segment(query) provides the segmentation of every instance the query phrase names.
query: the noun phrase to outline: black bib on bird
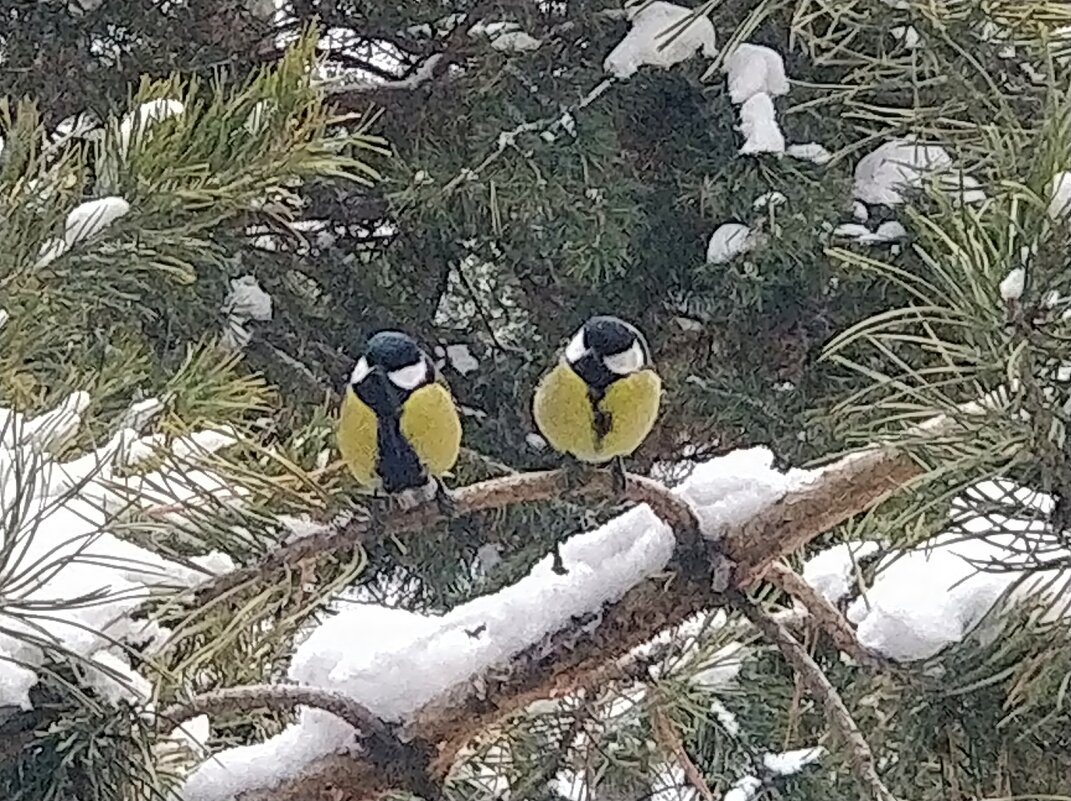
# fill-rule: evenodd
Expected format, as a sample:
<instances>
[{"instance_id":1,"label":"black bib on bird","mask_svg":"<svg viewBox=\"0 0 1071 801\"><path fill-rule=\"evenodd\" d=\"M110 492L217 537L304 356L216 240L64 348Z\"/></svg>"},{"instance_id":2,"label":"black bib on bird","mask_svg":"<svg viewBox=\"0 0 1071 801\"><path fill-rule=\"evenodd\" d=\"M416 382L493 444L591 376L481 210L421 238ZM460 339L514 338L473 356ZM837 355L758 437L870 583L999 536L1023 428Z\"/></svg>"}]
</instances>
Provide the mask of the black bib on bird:
<instances>
[{"instance_id":1,"label":"black bib on bird","mask_svg":"<svg viewBox=\"0 0 1071 801\"><path fill-rule=\"evenodd\" d=\"M400 419L404 399L399 391L381 371L372 374L355 389L357 396L375 412L377 420L378 455L376 470L382 481L384 490L388 493L395 493L424 486L428 482L428 477L416 453L401 432Z\"/></svg>"}]
</instances>

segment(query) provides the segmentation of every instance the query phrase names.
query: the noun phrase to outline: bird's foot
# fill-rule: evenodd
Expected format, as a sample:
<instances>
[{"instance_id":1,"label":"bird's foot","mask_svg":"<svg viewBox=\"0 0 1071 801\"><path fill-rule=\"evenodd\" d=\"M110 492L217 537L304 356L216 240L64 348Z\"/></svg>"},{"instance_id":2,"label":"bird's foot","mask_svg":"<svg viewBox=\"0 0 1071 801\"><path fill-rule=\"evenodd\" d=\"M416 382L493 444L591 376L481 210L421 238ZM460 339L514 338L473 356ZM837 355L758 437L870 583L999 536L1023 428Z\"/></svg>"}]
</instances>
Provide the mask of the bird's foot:
<instances>
[{"instance_id":1,"label":"bird's foot","mask_svg":"<svg viewBox=\"0 0 1071 801\"><path fill-rule=\"evenodd\" d=\"M567 575L569 571L567 569L564 565L559 542L555 541L553 546L552 555L552 571L558 575Z\"/></svg>"},{"instance_id":2,"label":"bird's foot","mask_svg":"<svg viewBox=\"0 0 1071 801\"><path fill-rule=\"evenodd\" d=\"M627 491L627 476L623 458L619 456L613 459L609 466L612 482L612 492L623 499Z\"/></svg>"},{"instance_id":3,"label":"bird's foot","mask_svg":"<svg viewBox=\"0 0 1071 801\"><path fill-rule=\"evenodd\" d=\"M459 515L455 498L451 490L447 487L440 477L436 476L431 479L434 484L434 500L442 517L447 519L451 519Z\"/></svg>"}]
</instances>

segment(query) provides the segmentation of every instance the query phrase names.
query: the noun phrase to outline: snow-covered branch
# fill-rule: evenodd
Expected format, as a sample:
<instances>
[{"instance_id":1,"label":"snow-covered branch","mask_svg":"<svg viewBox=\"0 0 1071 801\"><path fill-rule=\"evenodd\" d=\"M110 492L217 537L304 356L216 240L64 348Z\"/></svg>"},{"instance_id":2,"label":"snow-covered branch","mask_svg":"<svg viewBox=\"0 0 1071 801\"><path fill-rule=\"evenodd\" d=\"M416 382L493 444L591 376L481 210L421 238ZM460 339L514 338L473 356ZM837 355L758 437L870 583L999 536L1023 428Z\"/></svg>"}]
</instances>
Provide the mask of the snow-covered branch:
<instances>
[{"instance_id":1,"label":"snow-covered branch","mask_svg":"<svg viewBox=\"0 0 1071 801\"><path fill-rule=\"evenodd\" d=\"M556 697L599 684L621 656L696 613L725 602L706 580L683 573L667 584L663 578L674 549L672 530L642 505L595 530L568 540L561 548L568 576L555 576L549 555L526 578L497 594L463 604L442 618L427 619L394 610L380 623L396 640L359 657L331 654L336 663L329 672L305 667L300 648L292 680L328 675L362 699L383 719L402 719L401 739L421 743L438 754L431 764L433 779L445 778L461 748L475 736L539 699ZM739 451L699 466L686 483L671 492L650 481L629 480L629 498L661 505L659 513L687 530L693 512L704 535L736 563L733 583L738 588L759 579L775 560L877 502L919 473L915 462L893 451L880 448L846 457L821 470L780 473L771 469L768 450ZM372 798L389 789L389 781L358 755L343 755L349 736L343 732L316 744L323 752L290 770L258 767L322 730L304 719L270 742L216 755L186 786L187 801L237 797L245 801ZM561 472L547 472L496 479L457 490L457 510L467 512L567 494L567 480ZM270 558L275 567L355 545L368 531L359 524L344 531L306 539ZM310 665L322 656L316 649L333 647L343 632L369 623L342 613L325 626L322 644L308 642ZM438 514L432 509L388 521L387 530L411 529L433 523ZM581 490L590 494L611 493L610 477L597 474ZM263 567L241 572L239 583L256 577ZM213 593L237 586L231 580L214 586ZM402 626L415 627L412 634L397 631ZM231 776L246 774L236 785Z\"/></svg>"}]
</instances>

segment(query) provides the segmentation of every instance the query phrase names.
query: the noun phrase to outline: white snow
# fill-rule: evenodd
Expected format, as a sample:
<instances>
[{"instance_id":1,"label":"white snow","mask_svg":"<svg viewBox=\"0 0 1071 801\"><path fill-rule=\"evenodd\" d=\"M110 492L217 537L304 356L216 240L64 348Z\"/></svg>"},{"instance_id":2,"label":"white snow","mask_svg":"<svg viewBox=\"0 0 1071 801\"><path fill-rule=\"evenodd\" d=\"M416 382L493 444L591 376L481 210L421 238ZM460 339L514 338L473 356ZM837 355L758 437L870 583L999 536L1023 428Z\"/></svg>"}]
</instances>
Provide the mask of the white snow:
<instances>
[{"instance_id":1,"label":"white snow","mask_svg":"<svg viewBox=\"0 0 1071 801\"><path fill-rule=\"evenodd\" d=\"M717 56L713 23L703 14L696 16L694 10L659 0L638 8L634 7L627 12L631 15L631 29L605 59L604 70L620 80L628 79L642 66L647 65L665 69L690 58L700 51L707 59ZM681 31L681 27L692 16L692 21Z\"/></svg>"},{"instance_id":2,"label":"white snow","mask_svg":"<svg viewBox=\"0 0 1071 801\"><path fill-rule=\"evenodd\" d=\"M750 228L746 225L739 223L725 223L716 229L709 240L706 259L708 264L723 264L727 263L736 257L751 250L757 244Z\"/></svg>"},{"instance_id":3,"label":"white snow","mask_svg":"<svg viewBox=\"0 0 1071 801\"><path fill-rule=\"evenodd\" d=\"M723 688L731 684L737 677L743 665L747 650L742 643L734 641L715 652L707 661L707 666L692 676L690 680L693 685L708 690L715 690Z\"/></svg>"},{"instance_id":4,"label":"white snow","mask_svg":"<svg viewBox=\"0 0 1071 801\"><path fill-rule=\"evenodd\" d=\"M905 49L914 49L919 46L921 38L917 30L912 26L896 26L890 29L890 34L902 44Z\"/></svg>"},{"instance_id":5,"label":"white snow","mask_svg":"<svg viewBox=\"0 0 1071 801\"><path fill-rule=\"evenodd\" d=\"M1063 218L1071 207L1071 171L1058 172L1053 178L1050 189L1051 197L1048 208L1048 215L1055 220Z\"/></svg>"},{"instance_id":6,"label":"white snow","mask_svg":"<svg viewBox=\"0 0 1071 801\"><path fill-rule=\"evenodd\" d=\"M804 767L817 761L826 755L826 750L820 746L810 748L798 749L780 753L767 753L763 755L763 765L766 770L777 776L789 776L800 772Z\"/></svg>"},{"instance_id":7,"label":"white snow","mask_svg":"<svg viewBox=\"0 0 1071 801\"><path fill-rule=\"evenodd\" d=\"M754 776L744 776L732 785L731 789L723 795L723 801L751 801L758 793L762 786L761 780Z\"/></svg>"},{"instance_id":8,"label":"white snow","mask_svg":"<svg viewBox=\"0 0 1071 801\"><path fill-rule=\"evenodd\" d=\"M514 22L485 22L481 21L472 26L467 33L472 37L486 37L494 49L506 52L529 52L538 49L543 41L532 36L522 29L520 25Z\"/></svg>"},{"instance_id":9,"label":"white snow","mask_svg":"<svg viewBox=\"0 0 1071 801\"><path fill-rule=\"evenodd\" d=\"M252 136L256 136L263 132L267 128L270 116L273 110L271 105L268 101L262 100L256 103L251 109L243 126L248 133Z\"/></svg>"},{"instance_id":10,"label":"white snow","mask_svg":"<svg viewBox=\"0 0 1071 801\"><path fill-rule=\"evenodd\" d=\"M1021 297L1025 287L1026 275L1026 270L1022 267L1017 267L1010 270L1007 274L1001 281L999 285L999 290L1001 298L1007 302L1014 301L1018 301Z\"/></svg>"},{"instance_id":11,"label":"white snow","mask_svg":"<svg viewBox=\"0 0 1071 801\"><path fill-rule=\"evenodd\" d=\"M533 432L526 435L526 443L533 449L539 451L545 450L548 446L547 442L540 434Z\"/></svg>"},{"instance_id":12,"label":"white snow","mask_svg":"<svg viewBox=\"0 0 1071 801\"><path fill-rule=\"evenodd\" d=\"M130 205L125 199L115 196L110 196L78 204L67 216L65 226L65 244L69 247L98 233L118 219L129 213ZM39 260L46 257L44 250L39 257Z\"/></svg>"},{"instance_id":13,"label":"white snow","mask_svg":"<svg viewBox=\"0 0 1071 801\"><path fill-rule=\"evenodd\" d=\"M7 309L0 308L0 329L2 329L10 319L10 314L5 310Z\"/></svg>"},{"instance_id":14,"label":"white snow","mask_svg":"<svg viewBox=\"0 0 1071 801\"><path fill-rule=\"evenodd\" d=\"M867 222L869 218L869 211L866 205L858 201L853 201L852 206L852 212L853 218L859 222Z\"/></svg>"},{"instance_id":15,"label":"white snow","mask_svg":"<svg viewBox=\"0 0 1071 801\"><path fill-rule=\"evenodd\" d=\"M861 244L872 245L893 242L906 238L908 233L905 227L899 221L891 220L880 224L876 230L872 232L865 226L857 223L848 223L837 226L833 231L834 235L857 240Z\"/></svg>"},{"instance_id":16,"label":"white snow","mask_svg":"<svg viewBox=\"0 0 1071 801\"><path fill-rule=\"evenodd\" d=\"M847 618L857 625L857 637L863 646L900 661L923 660L968 637L1007 591L1011 601L1028 600L1048 605L1042 619L1051 620L1066 618L1071 602L1071 570L1040 570L1026 561L1031 545L1041 544L1046 534L1045 522L1013 517L1014 507L1008 507L1008 514L990 513L984 516L968 515L962 498L954 506L962 531L946 532L909 551L885 557L873 587L848 607ZM999 499L1005 491L1014 492L1018 502L1043 511L1052 506L1052 497L1007 483L983 482L967 494ZM1046 559L1067 558L1071 552L1054 546L1049 537L1044 540ZM994 563L1007 569L998 572L982 572L978 567Z\"/></svg>"},{"instance_id":17,"label":"white snow","mask_svg":"<svg viewBox=\"0 0 1071 801\"><path fill-rule=\"evenodd\" d=\"M767 93L759 93L750 97L740 108L740 121L739 130L745 135L745 141L739 152L743 155L750 155L762 153L785 154L785 139L779 127L773 102Z\"/></svg>"},{"instance_id":18,"label":"white snow","mask_svg":"<svg viewBox=\"0 0 1071 801\"><path fill-rule=\"evenodd\" d=\"M836 605L855 585L855 577L858 561L877 553L881 547L878 542L853 540L827 547L804 562L801 577L828 601Z\"/></svg>"},{"instance_id":19,"label":"white snow","mask_svg":"<svg viewBox=\"0 0 1071 801\"><path fill-rule=\"evenodd\" d=\"M156 640L160 628L126 617L157 588L190 586L205 578L204 573L165 559L112 533L130 511L166 504L171 518L184 519L191 505L211 503L210 493L223 500L236 497L229 489L221 477L190 466L166 464L150 474L118 475L116 468L129 466L129 446L142 441L133 429L121 429L101 448L68 462L58 462L52 454L61 451L77 431L90 400L86 393L74 393L52 410L32 418L7 408L0 408L0 509L7 518L8 573L4 577L5 604L0 626L0 705L30 706L28 691L38 680L34 669L48 659L44 648L27 638L43 639L65 652L91 660L75 662L88 672L87 680L107 698L141 700L150 694L144 680L132 671L121 650L113 650L118 642ZM123 419L141 417L150 403L143 401Z\"/></svg>"},{"instance_id":20,"label":"white snow","mask_svg":"<svg viewBox=\"0 0 1071 801\"><path fill-rule=\"evenodd\" d=\"M486 670L508 663L512 655L542 642L547 635L576 625L575 618L598 613L604 603L616 600L639 582L663 570L673 551L674 535L645 505L629 510L596 529L570 538L560 548L567 575L555 574L551 555L544 557L525 578L499 592L474 599L437 618L377 605L352 605L318 625L295 651L288 674L291 681L346 693L385 720L404 720L422 706L453 691L478 689L479 683L469 684ZM353 741L351 728L329 714L304 709L297 722L264 743L225 750L199 766L181 791L184 801L223 801L247 789L274 786L320 756L345 750ZM773 454L765 448L751 448L700 464L676 492L693 503L705 532L713 536L812 477L809 471L779 472L772 468Z\"/></svg>"},{"instance_id":21,"label":"white snow","mask_svg":"<svg viewBox=\"0 0 1071 801\"><path fill-rule=\"evenodd\" d=\"M778 191L770 191L759 196L753 202L752 207L757 210L769 207L775 207L787 202L786 196L782 193Z\"/></svg>"},{"instance_id":22,"label":"white snow","mask_svg":"<svg viewBox=\"0 0 1071 801\"><path fill-rule=\"evenodd\" d=\"M270 295L262 289L256 277L251 274L230 280L231 288L221 309L226 316L222 341L225 346L235 350L242 350L252 338L252 331L245 325L251 321L269 321L272 317L272 300Z\"/></svg>"},{"instance_id":23,"label":"white snow","mask_svg":"<svg viewBox=\"0 0 1071 801\"><path fill-rule=\"evenodd\" d=\"M120 155L125 157L128 153L131 144L138 142L147 134L156 123L185 113L185 105L176 99L155 99L141 104L138 108L124 116L119 129L119 147Z\"/></svg>"},{"instance_id":24,"label":"white snow","mask_svg":"<svg viewBox=\"0 0 1071 801\"><path fill-rule=\"evenodd\" d=\"M448 344L445 349L445 357L450 364L455 370L463 375L476 371L479 367L479 361L472 353L468 345L464 343Z\"/></svg>"},{"instance_id":25,"label":"white snow","mask_svg":"<svg viewBox=\"0 0 1071 801\"><path fill-rule=\"evenodd\" d=\"M831 161L833 157L829 150L819 143L811 142L810 143L796 144L788 145L785 151L788 156L801 160L807 160L819 165L824 165Z\"/></svg>"},{"instance_id":26,"label":"white snow","mask_svg":"<svg viewBox=\"0 0 1071 801\"><path fill-rule=\"evenodd\" d=\"M742 104L750 98L761 93L772 97L787 94L789 90L789 84L786 77L783 59L777 51L764 46L742 43L735 48L725 59L723 70L727 75L727 80L731 102L736 105Z\"/></svg>"},{"instance_id":27,"label":"white snow","mask_svg":"<svg viewBox=\"0 0 1071 801\"><path fill-rule=\"evenodd\" d=\"M942 147L935 145L926 145L907 139L895 139L881 145L860 160L855 170L853 196L869 204L896 206L904 202L903 192L921 186L925 175L944 171L952 167L952 159Z\"/></svg>"}]
</instances>

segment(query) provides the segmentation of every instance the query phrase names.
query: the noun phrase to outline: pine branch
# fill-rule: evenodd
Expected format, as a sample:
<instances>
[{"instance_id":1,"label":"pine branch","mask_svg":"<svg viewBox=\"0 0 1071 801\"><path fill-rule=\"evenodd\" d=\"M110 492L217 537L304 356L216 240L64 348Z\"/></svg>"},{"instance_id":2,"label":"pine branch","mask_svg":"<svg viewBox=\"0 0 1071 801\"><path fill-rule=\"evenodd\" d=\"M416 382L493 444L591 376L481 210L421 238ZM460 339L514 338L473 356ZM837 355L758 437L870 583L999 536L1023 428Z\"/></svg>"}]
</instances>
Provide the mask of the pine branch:
<instances>
[{"instance_id":1,"label":"pine branch","mask_svg":"<svg viewBox=\"0 0 1071 801\"><path fill-rule=\"evenodd\" d=\"M429 777L430 752L419 744L402 742L389 727L366 707L341 693L330 690L303 686L278 684L237 687L209 692L170 706L160 714L160 718L174 724L201 714L268 709L281 712L291 712L302 706L323 710L345 721L362 735L368 762L389 781L390 786L409 790L428 800L441 794L438 783Z\"/></svg>"},{"instance_id":2,"label":"pine branch","mask_svg":"<svg viewBox=\"0 0 1071 801\"><path fill-rule=\"evenodd\" d=\"M653 731L656 739L665 751L673 756L677 761L692 787L696 790L704 801L715 801L712 791L687 751L680 733L656 699L651 712Z\"/></svg>"},{"instance_id":3,"label":"pine branch","mask_svg":"<svg viewBox=\"0 0 1071 801\"><path fill-rule=\"evenodd\" d=\"M667 586L664 581L642 582L619 601L604 607L600 625L588 631L563 630L512 658L507 672L499 668L477 675L421 708L410 718L401 735L406 741L419 741L438 752L431 766L435 778L445 777L461 748L482 731L540 699L565 695L603 682L622 655L694 614L724 602L725 596L714 591L709 583L683 574ZM772 563L836 525L875 504L922 472L921 466L892 449L878 448L843 458L826 468L812 483L773 502L740 525L719 533L718 549L736 563L732 584L739 589L759 579ZM248 791L240 801L348 801L377 798L391 789L390 781L366 761L332 755L315 762L302 773L273 788ZM495 479L457 490L458 508L470 511L565 495L568 485L561 470ZM654 500L663 513L690 527L691 511L678 497L654 482L629 477L629 496L636 500ZM276 567L315 556L320 551L350 547L361 539L363 530L324 537L314 546L303 540L283 558L269 557ZM418 510L387 525L427 525L439 518L434 511ZM610 476L599 474L584 487L589 494L610 493ZM244 581L261 575L257 568L242 572ZM217 584L210 591L218 596L221 587Z\"/></svg>"},{"instance_id":4,"label":"pine branch","mask_svg":"<svg viewBox=\"0 0 1071 801\"><path fill-rule=\"evenodd\" d=\"M776 645L798 676L816 697L821 699L831 726L838 732L849 748L851 766L866 797L875 801L897 801L896 797L886 788L879 776L872 751L836 689L803 647L782 624L767 614L742 593L734 591L729 593L732 605L742 613L768 640Z\"/></svg>"},{"instance_id":5,"label":"pine branch","mask_svg":"<svg viewBox=\"0 0 1071 801\"><path fill-rule=\"evenodd\" d=\"M782 562L774 562L767 571L764 577L787 594L799 601L807 610L811 618L830 638L836 647L853 658L859 664L872 669L887 668L888 664L877 655L869 651L860 644L851 626L841 613L798 574Z\"/></svg>"}]
</instances>

